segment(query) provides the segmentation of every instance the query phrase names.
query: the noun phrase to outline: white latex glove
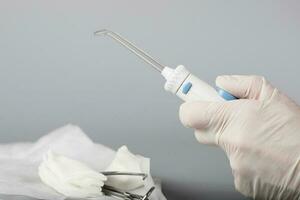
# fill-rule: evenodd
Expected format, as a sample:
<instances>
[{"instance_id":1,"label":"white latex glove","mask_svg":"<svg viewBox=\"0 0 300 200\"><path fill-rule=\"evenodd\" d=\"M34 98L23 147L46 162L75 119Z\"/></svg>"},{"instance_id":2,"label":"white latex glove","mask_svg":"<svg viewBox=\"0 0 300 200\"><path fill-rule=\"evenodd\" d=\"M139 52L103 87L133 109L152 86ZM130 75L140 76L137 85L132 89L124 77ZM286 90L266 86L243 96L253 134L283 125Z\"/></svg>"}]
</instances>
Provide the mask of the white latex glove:
<instances>
[{"instance_id":1,"label":"white latex glove","mask_svg":"<svg viewBox=\"0 0 300 200\"><path fill-rule=\"evenodd\" d=\"M204 102L200 101L185 103L180 107L180 119L184 125L195 129L195 135L198 141L202 143L220 146L226 153L229 159L233 174L236 189L244 195L258 199L300 199L300 107L286 96L281 93L267 82L263 77L251 76L219 76L216 81L217 86L229 92L239 98L240 100L229 101L225 102Z\"/></svg>"}]
</instances>

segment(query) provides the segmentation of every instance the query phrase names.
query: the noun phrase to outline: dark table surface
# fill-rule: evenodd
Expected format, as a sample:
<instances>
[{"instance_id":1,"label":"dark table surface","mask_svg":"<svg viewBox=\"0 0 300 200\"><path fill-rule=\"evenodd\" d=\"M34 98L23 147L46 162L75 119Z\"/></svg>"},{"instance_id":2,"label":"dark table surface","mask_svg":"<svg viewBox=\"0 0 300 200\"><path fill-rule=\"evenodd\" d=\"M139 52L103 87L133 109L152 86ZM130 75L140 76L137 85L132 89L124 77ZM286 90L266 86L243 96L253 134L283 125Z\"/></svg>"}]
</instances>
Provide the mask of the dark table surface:
<instances>
[{"instance_id":1,"label":"dark table surface","mask_svg":"<svg viewBox=\"0 0 300 200\"><path fill-rule=\"evenodd\" d=\"M219 199L226 200L243 200L250 199L243 196L239 193L235 191L230 187L225 187L219 188L221 187L215 187L196 184L181 184L177 182L168 182L162 185L163 189L163 191L168 200L221 200Z\"/></svg>"}]
</instances>

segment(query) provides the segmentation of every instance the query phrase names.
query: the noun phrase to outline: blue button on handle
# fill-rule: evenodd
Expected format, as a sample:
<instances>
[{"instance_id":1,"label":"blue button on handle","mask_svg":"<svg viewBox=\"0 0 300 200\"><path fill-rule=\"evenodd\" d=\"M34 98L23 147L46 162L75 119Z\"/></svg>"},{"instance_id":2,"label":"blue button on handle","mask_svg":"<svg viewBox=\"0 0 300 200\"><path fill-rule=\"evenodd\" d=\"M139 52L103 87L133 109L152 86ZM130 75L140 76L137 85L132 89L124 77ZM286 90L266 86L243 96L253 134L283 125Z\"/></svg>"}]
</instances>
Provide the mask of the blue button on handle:
<instances>
[{"instance_id":1,"label":"blue button on handle","mask_svg":"<svg viewBox=\"0 0 300 200\"><path fill-rule=\"evenodd\" d=\"M184 84L182 88L182 92L183 94L187 94L191 88L192 87L192 83L190 82L188 82Z\"/></svg>"},{"instance_id":2,"label":"blue button on handle","mask_svg":"<svg viewBox=\"0 0 300 200\"><path fill-rule=\"evenodd\" d=\"M218 94L224 99L228 101L235 100L239 99L238 98L226 91L220 88L217 88Z\"/></svg>"}]
</instances>

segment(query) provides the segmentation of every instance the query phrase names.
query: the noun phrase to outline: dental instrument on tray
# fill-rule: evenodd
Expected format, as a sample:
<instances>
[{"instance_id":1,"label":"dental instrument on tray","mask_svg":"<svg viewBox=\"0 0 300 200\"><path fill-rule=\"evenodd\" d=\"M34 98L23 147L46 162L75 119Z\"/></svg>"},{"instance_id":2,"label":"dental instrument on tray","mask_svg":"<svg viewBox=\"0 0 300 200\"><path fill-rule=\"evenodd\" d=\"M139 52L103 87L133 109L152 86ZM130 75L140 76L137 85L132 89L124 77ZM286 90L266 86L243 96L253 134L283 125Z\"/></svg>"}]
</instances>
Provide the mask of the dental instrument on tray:
<instances>
[{"instance_id":1,"label":"dental instrument on tray","mask_svg":"<svg viewBox=\"0 0 300 200\"><path fill-rule=\"evenodd\" d=\"M102 191L105 195L121 199L126 200L149 200L150 195L151 195L155 188L154 186L149 189L145 195L141 195L130 193L131 192L122 191L114 187L105 185L102 187Z\"/></svg>"},{"instance_id":2,"label":"dental instrument on tray","mask_svg":"<svg viewBox=\"0 0 300 200\"><path fill-rule=\"evenodd\" d=\"M180 65L174 69L168 67L158 62L145 52L118 34L112 31L105 29L94 32L95 35L105 35L110 37L128 49L147 63L151 65L155 69L160 72L162 76L167 80L164 86L165 90L177 95L180 98L185 101L193 101L197 100L208 101L216 101L233 100L238 99L228 92L218 87L217 90L205 82L201 80L189 72L184 66Z\"/></svg>"},{"instance_id":3,"label":"dental instrument on tray","mask_svg":"<svg viewBox=\"0 0 300 200\"><path fill-rule=\"evenodd\" d=\"M154 186L149 189L146 193L145 195L141 195L135 194L121 190L115 187L107 185L103 185L102 188L102 192L107 196L109 196L125 200L148 200L148 199L154 190L155 188ZM107 171L105 172L101 172L103 175L108 176L120 175L131 176L141 176L144 181L147 177L147 174L141 173L124 172L114 171Z\"/></svg>"},{"instance_id":4,"label":"dental instrument on tray","mask_svg":"<svg viewBox=\"0 0 300 200\"><path fill-rule=\"evenodd\" d=\"M132 176L141 176L144 181L146 179L148 175L144 173L139 173L127 172L111 171L105 171L100 173L104 174L102 175L108 176L119 175L123 175L127 176L125 175Z\"/></svg>"}]
</instances>

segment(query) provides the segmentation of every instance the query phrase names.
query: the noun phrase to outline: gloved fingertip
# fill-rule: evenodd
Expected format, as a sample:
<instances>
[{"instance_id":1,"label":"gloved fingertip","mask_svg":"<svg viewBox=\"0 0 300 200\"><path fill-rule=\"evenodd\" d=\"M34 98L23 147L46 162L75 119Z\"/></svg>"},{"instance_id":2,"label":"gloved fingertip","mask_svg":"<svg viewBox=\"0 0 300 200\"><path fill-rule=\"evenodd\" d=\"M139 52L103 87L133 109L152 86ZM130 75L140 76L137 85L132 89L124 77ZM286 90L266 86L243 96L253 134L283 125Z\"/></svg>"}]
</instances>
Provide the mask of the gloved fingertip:
<instances>
[{"instance_id":1,"label":"gloved fingertip","mask_svg":"<svg viewBox=\"0 0 300 200\"><path fill-rule=\"evenodd\" d=\"M181 104L180 108L179 109L179 118L181 122L184 126L189 128L191 127L189 123L190 120L189 119L191 107L190 104L192 103L186 103L188 102Z\"/></svg>"},{"instance_id":2,"label":"gloved fingertip","mask_svg":"<svg viewBox=\"0 0 300 200\"><path fill-rule=\"evenodd\" d=\"M221 75L223 76L218 76L216 79L216 85L217 87L222 89L229 93L235 97L240 98L242 98L242 94L244 93L245 88L243 88L243 83L242 85L243 77L244 76L234 75Z\"/></svg>"},{"instance_id":3,"label":"gloved fingertip","mask_svg":"<svg viewBox=\"0 0 300 200\"><path fill-rule=\"evenodd\" d=\"M217 77L215 82L217 87L219 87L223 89L224 85L226 85L226 84L231 78L231 76L227 75L221 75Z\"/></svg>"}]
</instances>

